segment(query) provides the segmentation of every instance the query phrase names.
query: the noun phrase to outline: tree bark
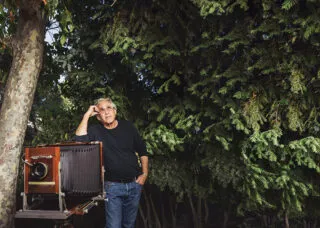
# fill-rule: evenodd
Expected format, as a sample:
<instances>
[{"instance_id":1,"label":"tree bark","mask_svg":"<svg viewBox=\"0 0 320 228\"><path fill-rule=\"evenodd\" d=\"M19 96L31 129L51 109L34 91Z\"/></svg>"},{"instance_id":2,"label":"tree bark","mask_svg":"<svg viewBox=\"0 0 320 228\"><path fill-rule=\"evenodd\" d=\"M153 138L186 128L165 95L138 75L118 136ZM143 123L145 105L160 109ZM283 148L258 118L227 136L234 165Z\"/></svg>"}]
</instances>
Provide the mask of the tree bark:
<instances>
[{"instance_id":1,"label":"tree bark","mask_svg":"<svg viewBox=\"0 0 320 228\"><path fill-rule=\"evenodd\" d=\"M170 212L172 220L172 228L176 228L176 224L177 222L176 223L177 218L176 220L177 208L177 203L174 197L174 200L173 198L170 194L169 198Z\"/></svg>"},{"instance_id":2,"label":"tree bark","mask_svg":"<svg viewBox=\"0 0 320 228\"><path fill-rule=\"evenodd\" d=\"M205 209L204 218L204 224L207 225L208 225L209 213L208 202L206 198L204 201L204 211Z\"/></svg>"},{"instance_id":3,"label":"tree bark","mask_svg":"<svg viewBox=\"0 0 320 228\"><path fill-rule=\"evenodd\" d=\"M160 228L162 227L160 221L156 208L152 199L151 194L149 194L149 198L152 210L154 215L155 225L156 228Z\"/></svg>"},{"instance_id":4,"label":"tree bark","mask_svg":"<svg viewBox=\"0 0 320 228\"><path fill-rule=\"evenodd\" d=\"M290 227L289 222L288 213L289 212L285 211L285 219L284 217L285 223L285 228L289 228Z\"/></svg>"},{"instance_id":5,"label":"tree bark","mask_svg":"<svg viewBox=\"0 0 320 228\"><path fill-rule=\"evenodd\" d=\"M316 228L317 226L317 218L313 225L313 228Z\"/></svg>"},{"instance_id":6,"label":"tree bark","mask_svg":"<svg viewBox=\"0 0 320 228\"><path fill-rule=\"evenodd\" d=\"M202 220L202 198L200 197L198 197L197 206L197 218L198 222L196 223L198 223L198 227L201 228L203 227Z\"/></svg>"},{"instance_id":7,"label":"tree bark","mask_svg":"<svg viewBox=\"0 0 320 228\"><path fill-rule=\"evenodd\" d=\"M195 209L191 194L188 194L189 203L191 208L192 216L193 218L194 228L199 228L196 209Z\"/></svg>"},{"instance_id":8,"label":"tree bark","mask_svg":"<svg viewBox=\"0 0 320 228\"><path fill-rule=\"evenodd\" d=\"M231 208L231 201L229 201L227 210L224 210L224 215L223 228L226 228L228 226L229 216Z\"/></svg>"},{"instance_id":9,"label":"tree bark","mask_svg":"<svg viewBox=\"0 0 320 228\"><path fill-rule=\"evenodd\" d=\"M162 224L162 228L167 228L167 223L165 209L164 200L163 193L161 193L161 216Z\"/></svg>"},{"instance_id":10,"label":"tree bark","mask_svg":"<svg viewBox=\"0 0 320 228\"><path fill-rule=\"evenodd\" d=\"M16 181L18 172L19 158L23 143L28 120L32 105L37 82L42 65L43 57L44 36L45 26L45 18L44 13L41 9L42 0L19 0L19 16L17 30L12 44L13 50L13 60L6 86L4 97L0 112L0 205L0 228L8 227L12 227L15 210Z\"/></svg>"},{"instance_id":11,"label":"tree bark","mask_svg":"<svg viewBox=\"0 0 320 228\"><path fill-rule=\"evenodd\" d=\"M152 228L152 221L151 212L149 199L146 192L147 190L145 187L143 192L142 192L144 197L146 206L147 222L148 228Z\"/></svg>"},{"instance_id":12,"label":"tree bark","mask_svg":"<svg viewBox=\"0 0 320 228\"><path fill-rule=\"evenodd\" d=\"M148 228L148 222L147 218L144 213L143 209L140 204L139 209L139 213L143 222L144 226L144 228Z\"/></svg>"}]
</instances>

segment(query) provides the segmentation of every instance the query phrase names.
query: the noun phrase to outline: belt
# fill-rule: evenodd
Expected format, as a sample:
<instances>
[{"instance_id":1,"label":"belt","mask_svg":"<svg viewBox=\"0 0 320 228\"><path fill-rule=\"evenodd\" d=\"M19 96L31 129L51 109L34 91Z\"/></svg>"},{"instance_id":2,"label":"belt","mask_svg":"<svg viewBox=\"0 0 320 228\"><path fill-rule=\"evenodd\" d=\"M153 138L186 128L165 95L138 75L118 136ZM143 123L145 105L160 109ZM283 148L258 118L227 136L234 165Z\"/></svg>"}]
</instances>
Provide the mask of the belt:
<instances>
[{"instance_id":1,"label":"belt","mask_svg":"<svg viewBox=\"0 0 320 228\"><path fill-rule=\"evenodd\" d=\"M135 182L136 180L136 178L131 178L133 179L115 179L109 180L107 179L106 181L114 182L121 183L126 183Z\"/></svg>"}]
</instances>

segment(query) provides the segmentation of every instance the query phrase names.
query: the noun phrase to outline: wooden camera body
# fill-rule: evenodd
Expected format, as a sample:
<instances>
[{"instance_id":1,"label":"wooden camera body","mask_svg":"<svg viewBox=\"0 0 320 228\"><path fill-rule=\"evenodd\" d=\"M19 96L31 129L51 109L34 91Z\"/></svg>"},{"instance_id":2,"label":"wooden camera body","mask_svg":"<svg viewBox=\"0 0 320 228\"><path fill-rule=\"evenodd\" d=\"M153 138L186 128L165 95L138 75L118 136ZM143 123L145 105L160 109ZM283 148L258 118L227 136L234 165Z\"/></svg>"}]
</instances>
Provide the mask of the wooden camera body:
<instances>
[{"instance_id":1,"label":"wooden camera body","mask_svg":"<svg viewBox=\"0 0 320 228\"><path fill-rule=\"evenodd\" d=\"M89 142L87 143L77 143L57 144L25 148L24 171L24 192L22 193L23 201L23 208L15 214L17 218L65 219L74 214L83 214L87 213L89 209L96 205L98 200L104 200L104 172L102 150L102 142ZM56 204L56 208L47 206L50 204Z\"/></svg>"}]
</instances>

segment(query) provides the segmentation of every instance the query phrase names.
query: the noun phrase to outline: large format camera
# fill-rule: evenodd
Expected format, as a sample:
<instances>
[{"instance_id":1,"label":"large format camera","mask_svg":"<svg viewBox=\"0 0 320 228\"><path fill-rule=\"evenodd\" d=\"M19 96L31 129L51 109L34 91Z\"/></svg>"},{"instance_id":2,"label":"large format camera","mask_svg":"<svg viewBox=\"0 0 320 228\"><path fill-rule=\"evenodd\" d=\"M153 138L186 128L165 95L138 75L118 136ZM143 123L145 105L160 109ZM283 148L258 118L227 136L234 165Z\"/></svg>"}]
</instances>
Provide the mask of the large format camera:
<instances>
[{"instance_id":1,"label":"large format camera","mask_svg":"<svg viewBox=\"0 0 320 228\"><path fill-rule=\"evenodd\" d=\"M96 205L98 201L104 199L104 173L102 151L102 142L91 142L89 143L73 143L49 145L25 148L24 169L24 192L22 192L23 202L23 208L16 213L16 218L30 218L53 219L57 220L62 219L66 219L72 215L77 214L83 214L87 213L89 209Z\"/></svg>"}]
</instances>

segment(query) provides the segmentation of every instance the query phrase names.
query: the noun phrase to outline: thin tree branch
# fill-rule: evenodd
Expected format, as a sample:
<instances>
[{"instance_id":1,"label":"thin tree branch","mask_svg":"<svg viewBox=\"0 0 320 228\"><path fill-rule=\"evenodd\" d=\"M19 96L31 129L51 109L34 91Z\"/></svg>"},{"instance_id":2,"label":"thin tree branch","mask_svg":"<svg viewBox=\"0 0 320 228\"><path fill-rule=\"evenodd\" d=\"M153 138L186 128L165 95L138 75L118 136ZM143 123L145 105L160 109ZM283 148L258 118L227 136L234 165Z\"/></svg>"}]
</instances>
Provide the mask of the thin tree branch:
<instances>
[{"instance_id":1,"label":"thin tree branch","mask_svg":"<svg viewBox=\"0 0 320 228\"><path fill-rule=\"evenodd\" d=\"M113 6L117 1L118 0L114 0L114 1L111 5L112 8Z\"/></svg>"}]
</instances>

